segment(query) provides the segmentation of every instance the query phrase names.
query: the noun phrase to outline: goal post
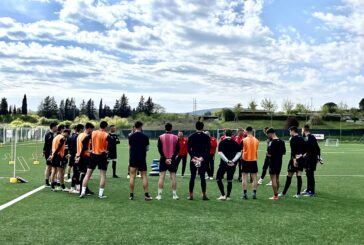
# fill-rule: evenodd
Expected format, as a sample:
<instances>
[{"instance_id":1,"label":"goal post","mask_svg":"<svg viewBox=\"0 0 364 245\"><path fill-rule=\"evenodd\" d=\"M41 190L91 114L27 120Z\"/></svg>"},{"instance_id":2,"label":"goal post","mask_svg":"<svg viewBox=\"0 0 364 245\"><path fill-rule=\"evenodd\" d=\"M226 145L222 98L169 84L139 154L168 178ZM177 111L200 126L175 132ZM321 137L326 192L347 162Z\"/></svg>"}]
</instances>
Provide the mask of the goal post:
<instances>
[{"instance_id":1,"label":"goal post","mask_svg":"<svg viewBox=\"0 0 364 245\"><path fill-rule=\"evenodd\" d=\"M332 146L335 147L339 147L340 144L339 139L326 139L325 146L328 147Z\"/></svg>"}]
</instances>

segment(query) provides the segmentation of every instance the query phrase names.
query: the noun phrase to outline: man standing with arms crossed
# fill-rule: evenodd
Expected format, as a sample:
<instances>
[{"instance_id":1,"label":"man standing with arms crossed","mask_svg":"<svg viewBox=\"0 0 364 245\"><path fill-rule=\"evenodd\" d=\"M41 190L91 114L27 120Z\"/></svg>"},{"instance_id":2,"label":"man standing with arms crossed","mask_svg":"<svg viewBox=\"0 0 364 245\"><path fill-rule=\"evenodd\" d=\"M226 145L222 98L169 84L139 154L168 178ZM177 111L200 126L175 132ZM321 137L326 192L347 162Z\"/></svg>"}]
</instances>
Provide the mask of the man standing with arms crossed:
<instances>
[{"instance_id":1,"label":"man standing with arms crossed","mask_svg":"<svg viewBox=\"0 0 364 245\"><path fill-rule=\"evenodd\" d=\"M204 126L203 122L198 121L196 124L196 132L191 135L188 140L188 151L190 155L191 159L190 165L191 175L189 186L189 195L188 200L194 200L193 193L196 175L198 170L200 175L202 194L203 192L203 200L205 201L209 200L206 193L206 181L205 177L211 145L210 138L203 132Z\"/></svg>"},{"instance_id":2,"label":"man standing with arms crossed","mask_svg":"<svg viewBox=\"0 0 364 245\"><path fill-rule=\"evenodd\" d=\"M129 137L130 155L130 194L129 199L134 201L134 192L135 180L137 171L140 171L142 178L144 191L145 195L144 196L145 201L151 201L152 197L149 194L149 187L147 173L147 166L146 157L149 150L149 138L145 135L142 132L143 123L138 120L135 124L135 132Z\"/></svg>"},{"instance_id":3,"label":"man standing with arms crossed","mask_svg":"<svg viewBox=\"0 0 364 245\"><path fill-rule=\"evenodd\" d=\"M256 194L257 190L257 179L258 167L257 163L258 157L258 153L259 141L253 135L253 128L251 127L247 127L246 129L247 137L243 139L242 148L243 146L242 153L242 161L243 159L242 168L242 177L243 195L243 199L246 200L248 199L247 192L248 177L250 173L251 174L253 181L252 186L253 184L253 199L257 198Z\"/></svg>"},{"instance_id":4,"label":"man standing with arms crossed","mask_svg":"<svg viewBox=\"0 0 364 245\"><path fill-rule=\"evenodd\" d=\"M172 124L168 123L165 126L166 133L160 136L158 140L158 150L161 156L160 161L160 173L158 187L158 194L156 198L157 200L161 200L162 196L165 178L166 173L167 169L170 173L170 176L172 183L173 200L178 200L177 191L176 174L177 168L176 159L179 152L179 141L177 136L172 134Z\"/></svg>"},{"instance_id":5,"label":"man standing with arms crossed","mask_svg":"<svg viewBox=\"0 0 364 245\"><path fill-rule=\"evenodd\" d=\"M100 176L99 193L98 197L101 199L108 198L104 194L104 190L106 182L106 175L108 163L107 159L108 151L108 141L110 140L107 132L106 132L108 124L105 120L100 123L100 129L92 132L91 141L92 146L91 159L89 166L87 168L87 172L82 185L82 191L80 196L81 198L85 197L86 193L86 189L89 181L97 166L100 171Z\"/></svg>"}]
</instances>

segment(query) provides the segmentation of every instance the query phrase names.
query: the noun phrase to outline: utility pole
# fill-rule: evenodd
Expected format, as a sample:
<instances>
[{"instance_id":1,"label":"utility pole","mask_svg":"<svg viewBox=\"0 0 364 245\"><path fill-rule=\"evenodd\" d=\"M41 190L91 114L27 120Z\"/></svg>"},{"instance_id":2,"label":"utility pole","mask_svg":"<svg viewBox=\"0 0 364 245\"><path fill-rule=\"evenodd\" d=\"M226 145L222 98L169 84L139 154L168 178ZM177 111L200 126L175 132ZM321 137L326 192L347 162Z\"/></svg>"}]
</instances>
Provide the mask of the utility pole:
<instances>
[{"instance_id":1,"label":"utility pole","mask_svg":"<svg viewBox=\"0 0 364 245\"><path fill-rule=\"evenodd\" d=\"M196 116L197 110L197 102L196 98L193 98L193 115Z\"/></svg>"}]
</instances>

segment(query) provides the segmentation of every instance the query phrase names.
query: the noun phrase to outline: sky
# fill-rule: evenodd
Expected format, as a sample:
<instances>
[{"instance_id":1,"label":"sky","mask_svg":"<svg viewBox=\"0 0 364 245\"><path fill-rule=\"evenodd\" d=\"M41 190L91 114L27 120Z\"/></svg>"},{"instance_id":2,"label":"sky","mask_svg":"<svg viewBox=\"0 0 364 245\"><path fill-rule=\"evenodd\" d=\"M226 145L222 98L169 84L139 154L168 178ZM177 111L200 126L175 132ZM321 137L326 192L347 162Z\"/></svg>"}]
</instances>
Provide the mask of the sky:
<instances>
[{"instance_id":1,"label":"sky","mask_svg":"<svg viewBox=\"0 0 364 245\"><path fill-rule=\"evenodd\" d=\"M364 0L136 0L0 0L0 97L7 97L9 104L20 106L23 94L27 94L30 109L36 110L41 100L47 95L54 96L59 102L61 98L74 97L78 104L84 99L93 98L97 105L101 98L111 107L124 92L129 98L132 106L136 106L141 95L152 97L155 103L161 104L169 112L191 112L193 107L193 98L197 98L197 109L231 107L238 103L246 107L252 99L259 105L262 98L271 98L280 108L283 101L287 99L319 109L323 103L330 101L346 103L350 107L357 107L364 94Z\"/></svg>"}]
</instances>

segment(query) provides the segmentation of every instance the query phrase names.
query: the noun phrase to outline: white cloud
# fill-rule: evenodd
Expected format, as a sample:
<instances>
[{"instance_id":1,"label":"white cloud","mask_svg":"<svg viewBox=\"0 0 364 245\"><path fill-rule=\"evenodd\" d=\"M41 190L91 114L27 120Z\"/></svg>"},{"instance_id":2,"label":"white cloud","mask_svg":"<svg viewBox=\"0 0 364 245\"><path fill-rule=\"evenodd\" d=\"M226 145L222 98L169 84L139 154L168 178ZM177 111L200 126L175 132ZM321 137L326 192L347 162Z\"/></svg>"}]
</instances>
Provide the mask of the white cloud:
<instances>
[{"instance_id":1,"label":"white cloud","mask_svg":"<svg viewBox=\"0 0 364 245\"><path fill-rule=\"evenodd\" d=\"M343 3L350 10L348 15L336 15L332 13L314 12L313 16L320 20L326 28L343 30L349 36L325 42L306 42L301 38L300 31L290 26L282 27L281 36L275 36L261 18L265 5L263 0L215 0L188 1L176 0L148 0L122 1L112 4L105 1L81 0L62 0L59 19L53 21L45 20L29 23L22 23L8 17L0 18L0 38L7 41L0 42L0 88L6 88L7 94L17 96L24 91L33 91L31 96L42 97L54 90L59 97L73 96L79 98L104 98L111 103L125 91L135 104L141 94L153 96L156 102L163 104L169 111L190 111L192 98L197 96L200 108L226 106L241 102L246 105L252 97L258 101L264 97L271 97L281 104L282 98L292 97L306 104L312 96L316 98L317 107L334 96L342 97L357 85L359 92L354 92L350 103L355 104L362 91L358 83L347 78L361 76L364 63L364 43L361 36L363 21L358 18L364 8L360 1L347 0Z\"/></svg>"}]
</instances>

